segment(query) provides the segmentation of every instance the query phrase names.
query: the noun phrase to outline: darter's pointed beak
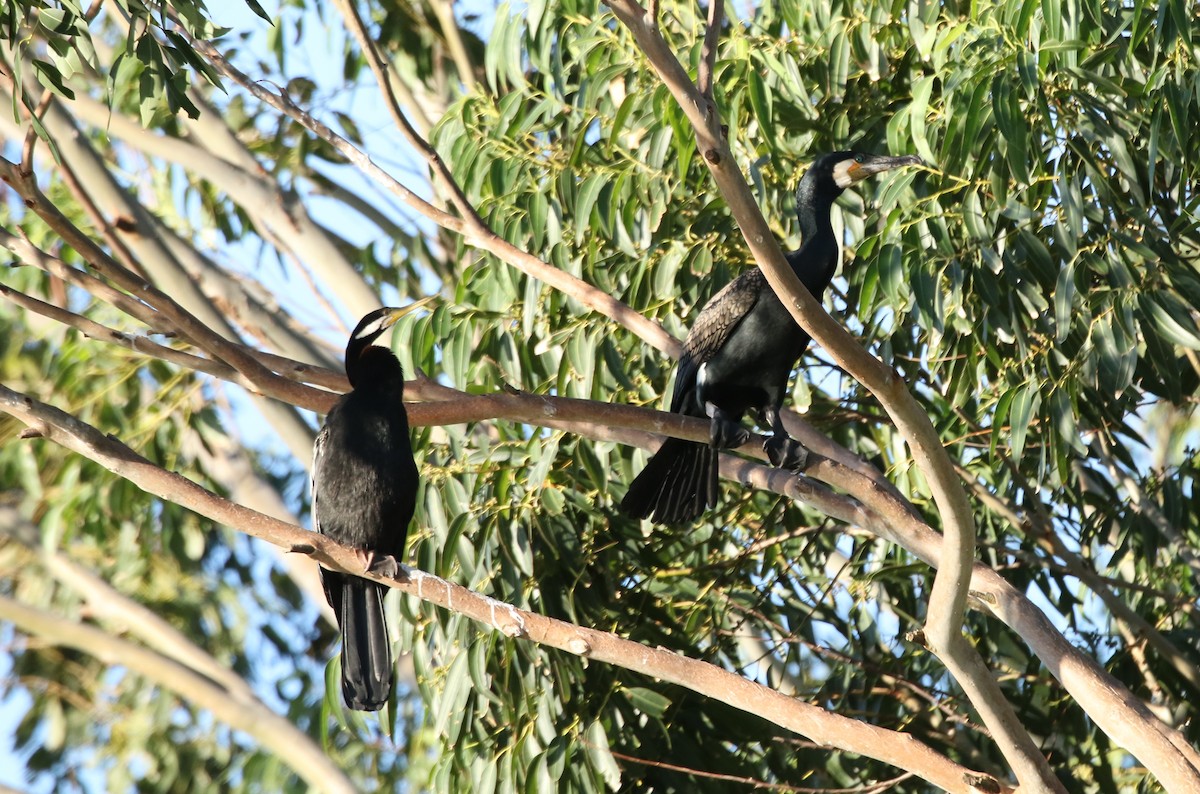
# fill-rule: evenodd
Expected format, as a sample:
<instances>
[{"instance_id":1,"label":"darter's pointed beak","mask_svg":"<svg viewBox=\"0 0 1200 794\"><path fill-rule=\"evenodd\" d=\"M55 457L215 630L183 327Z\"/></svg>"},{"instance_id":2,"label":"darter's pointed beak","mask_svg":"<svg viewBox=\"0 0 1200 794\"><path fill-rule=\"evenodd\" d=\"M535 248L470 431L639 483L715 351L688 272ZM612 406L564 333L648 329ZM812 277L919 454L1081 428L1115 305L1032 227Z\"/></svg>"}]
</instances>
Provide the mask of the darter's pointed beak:
<instances>
[{"instance_id":1,"label":"darter's pointed beak","mask_svg":"<svg viewBox=\"0 0 1200 794\"><path fill-rule=\"evenodd\" d=\"M403 307L393 308L382 318L380 330L386 329L392 326L402 318L415 310L432 302L436 299L437 295L431 295L413 302Z\"/></svg>"}]
</instances>

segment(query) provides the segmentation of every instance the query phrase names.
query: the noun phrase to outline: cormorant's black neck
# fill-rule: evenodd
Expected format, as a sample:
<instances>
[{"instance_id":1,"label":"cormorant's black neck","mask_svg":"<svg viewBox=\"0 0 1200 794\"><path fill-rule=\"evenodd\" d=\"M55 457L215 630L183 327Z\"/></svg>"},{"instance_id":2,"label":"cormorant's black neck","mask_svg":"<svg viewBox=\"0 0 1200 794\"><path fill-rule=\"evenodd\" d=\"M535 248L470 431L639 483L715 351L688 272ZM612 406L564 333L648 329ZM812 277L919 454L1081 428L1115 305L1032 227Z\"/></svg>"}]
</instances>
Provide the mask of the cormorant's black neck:
<instances>
[{"instance_id":1,"label":"cormorant's black neck","mask_svg":"<svg viewBox=\"0 0 1200 794\"><path fill-rule=\"evenodd\" d=\"M797 213L801 234L801 250L789 258L798 277L814 295L819 295L832 278L838 260L838 244L831 222L831 211L834 202L842 190L805 175L797 191Z\"/></svg>"},{"instance_id":2,"label":"cormorant's black neck","mask_svg":"<svg viewBox=\"0 0 1200 794\"><path fill-rule=\"evenodd\" d=\"M799 221L802 240L802 244L807 244L813 239L824 235L833 240L833 231L831 221L831 208L842 190L832 191L806 176L802 181L797 191L797 216Z\"/></svg>"}]
</instances>

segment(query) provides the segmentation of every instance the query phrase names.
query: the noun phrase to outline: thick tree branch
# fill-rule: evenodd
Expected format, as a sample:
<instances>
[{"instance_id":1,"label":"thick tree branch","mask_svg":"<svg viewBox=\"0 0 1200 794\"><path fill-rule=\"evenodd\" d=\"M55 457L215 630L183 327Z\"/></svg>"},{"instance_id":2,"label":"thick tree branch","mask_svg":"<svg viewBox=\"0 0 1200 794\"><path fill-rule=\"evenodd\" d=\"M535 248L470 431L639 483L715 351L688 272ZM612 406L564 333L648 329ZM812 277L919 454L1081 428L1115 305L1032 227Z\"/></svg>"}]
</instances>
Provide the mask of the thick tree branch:
<instances>
[{"instance_id":1,"label":"thick tree branch","mask_svg":"<svg viewBox=\"0 0 1200 794\"><path fill-rule=\"evenodd\" d=\"M978 605L986 608L1020 635L1088 715L1092 716L1118 745L1130 751L1144 763L1167 781L1200 785L1200 757L1177 732L1161 722L1146 706L1092 659L1068 642L1038 607L986 565L975 564L971 584ZM523 393L465 394L426 379L410 382L405 392L414 398L427 401L406 406L413 425L448 424L499 419L558 429L596 439L652 448L658 433L705 442L709 434L706 421L643 408ZM941 564L942 540L893 489L835 460L817 460L803 477L730 454L721 455L721 475L749 487L772 492L804 503L838 521L869 530L885 540L901 546L935 568ZM298 370L339 391L348 387L341 374L297 364ZM337 394L308 388L306 406L320 412L327 411ZM743 449L746 455L761 456L761 439L752 438ZM835 493L824 482L851 494L852 498Z\"/></svg>"},{"instance_id":2,"label":"thick tree branch","mask_svg":"<svg viewBox=\"0 0 1200 794\"><path fill-rule=\"evenodd\" d=\"M646 22L645 10L634 0L608 0L609 7L628 29L693 126L699 148L758 265L795 320L848 372L876 396L910 446L915 462L925 477L941 515L946 551L931 588L925 633L928 643L971 697L1020 780L1028 786L1037 781L1049 791L1064 790L977 654L961 633L974 555L975 529L969 501L928 417L901 379L862 348L811 296L788 265L723 137L718 116L710 110L657 29Z\"/></svg>"},{"instance_id":3,"label":"thick tree branch","mask_svg":"<svg viewBox=\"0 0 1200 794\"><path fill-rule=\"evenodd\" d=\"M524 638L597 661L618 665L689 689L761 717L818 742L870 757L912 772L949 792L972 792L972 781L988 779L953 763L910 736L846 718L783 695L721 668L661 649L650 648L606 632L584 628L513 607L421 571L411 570L403 581L367 576L417 597L469 617L515 638ZM0 386L0 409L26 423L36 433L94 461L153 495L166 499L216 521L279 546L304 553L332 570L358 574L362 567L354 551L316 533L309 532L228 501L177 474L161 469L119 442L62 411ZM21 604L0 599L0 614L22 626L31 625ZM212 703L197 701L224 719ZM56 633L56 640L63 643L68 634ZM110 641L107 633L90 630ZM77 625L54 618L69 627Z\"/></svg>"},{"instance_id":4,"label":"thick tree branch","mask_svg":"<svg viewBox=\"0 0 1200 794\"><path fill-rule=\"evenodd\" d=\"M45 222L88 263L116 285L155 307L164 319L215 357L226 360L254 382L268 373L231 342L237 334L188 277L177 273L178 265L161 242L151 234L152 224L147 221L141 225L147 236L133 235L138 244L139 256L158 257L170 285L161 289L122 266L66 218L40 191L30 163L15 164L0 158L0 178L16 191L27 206ZM76 139L76 135L59 142L64 158L72 154L86 166L111 203L118 207L112 214L145 215L145 209L133 202L113 184L111 176L99 163L96 153ZM268 401L259 401L256 406L271 422L297 458L306 461L310 455L312 432L294 410ZM52 105L48 117L58 118L57 105ZM168 292L189 303L189 309ZM66 127L75 129L68 119Z\"/></svg>"}]
</instances>

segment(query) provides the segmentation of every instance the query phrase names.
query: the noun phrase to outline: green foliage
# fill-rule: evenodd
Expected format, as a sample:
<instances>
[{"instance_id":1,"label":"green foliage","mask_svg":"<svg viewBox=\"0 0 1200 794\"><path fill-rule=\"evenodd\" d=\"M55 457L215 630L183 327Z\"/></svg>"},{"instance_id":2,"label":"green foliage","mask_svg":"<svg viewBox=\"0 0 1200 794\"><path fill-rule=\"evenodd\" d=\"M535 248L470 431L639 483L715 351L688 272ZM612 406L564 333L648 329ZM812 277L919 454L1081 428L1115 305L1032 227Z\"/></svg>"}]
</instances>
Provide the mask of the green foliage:
<instances>
[{"instance_id":1,"label":"green foliage","mask_svg":"<svg viewBox=\"0 0 1200 794\"><path fill-rule=\"evenodd\" d=\"M1089 588L1103 586L1194 659L1196 576L1186 553L1198 547L1193 412L1199 370L1197 63L1186 3L820 3L786 0L751 10L731 4L715 70L716 98L738 162L785 248L798 245L791 191L814 154L837 149L920 154L930 165L859 186L838 203L847 256L829 308L911 384L971 487L994 498L977 502L981 558L1050 611L1071 640L1197 737L1194 686L1167 660L1132 645ZM387 724L340 712L329 628L317 629L296 585L248 543L46 444L16 443L1 423L0 474L46 537L194 636L312 735L364 789L730 791L730 779L805 787L852 787L897 774L879 763L812 746L760 719L642 675L506 637L412 599L398 599L391 622L414 671ZM938 661L903 638L923 620L929 570L903 551L778 497L725 484L720 507L692 528L661 528L628 521L613 509L645 453L559 431L500 421L416 430L423 480L408 561L505 602L715 663L855 719L910 733L963 765L1002 776L1006 766ZM448 65L449 34L423 5L368 3L375 39L437 122L429 137L480 214L507 241L623 300L679 337L712 293L752 262L678 109L627 33L597 0L540 0L499 10L489 36L462 35L471 80ZM509 390L661 407L670 388L671 362L613 322L449 234L363 209L346 160L291 119L268 112L241 94L205 91L229 128L288 196L322 194L381 228L386 239L368 246L342 241L372 285L411 296L437 286L447 300L427 316L405 318L394 339L403 366L472 393ZM131 757L149 765L159 786L297 788L286 765L159 688L83 655L42 648L18 654L9 688L32 692L36 702L16 737L32 769L64 781L107 752L109 788L128 786ZM185 439L222 428L204 380L6 309L0 315L0 379L115 434L154 461L209 483ZM88 83L71 59L95 63L78 9L44 3L34 16L36 77L63 97L84 89L165 136L184 136L188 79L215 79L179 37L91 31L113 42L109 80ZM1072 792L1153 790L1145 770L1098 731L1017 635L975 616L967 628L1027 726L1054 725L1043 746ZM820 429L882 470L936 527L924 480L872 397L811 350L793 400ZM253 213L203 177L164 167L155 188L159 214L190 239L262 246ZM277 72L307 108L379 151L370 123L334 103L338 92L370 78L348 47L337 88L291 68L294 41L315 16L282 14L269 40ZM18 576L23 561L10 543L0 547L4 592L71 615L79 600L49 580ZM705 23L691 4L664 2L659 21L671 46L694 75ZM262 456L263 475L296 503L301 473ZM4 220L47 248L56 243L41 225L6 205ZM5 284L44 296L62 285L18 270ZM71 290L76 310L116 326L125 320ZM69 190L53 181L50 196L88 225ZM176 4L193 32L205 33L204 7ZM96 145L118 174L121 154L98 134ZM1087 585L1064 553L1106 578ZM895 791L925 790L907 779Z\"/></svg>"}]
</instances>

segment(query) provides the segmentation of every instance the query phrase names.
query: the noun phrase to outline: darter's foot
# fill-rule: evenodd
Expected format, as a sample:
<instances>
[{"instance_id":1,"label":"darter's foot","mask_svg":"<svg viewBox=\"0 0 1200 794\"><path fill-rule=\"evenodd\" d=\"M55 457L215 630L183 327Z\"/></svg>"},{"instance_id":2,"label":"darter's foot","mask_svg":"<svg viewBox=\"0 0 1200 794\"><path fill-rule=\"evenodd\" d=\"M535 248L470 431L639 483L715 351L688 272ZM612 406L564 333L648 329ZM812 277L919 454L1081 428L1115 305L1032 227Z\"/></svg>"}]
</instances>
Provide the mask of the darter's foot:
<instances>
[{"instance_id":1,"label":"darter's foot","mask_svg":"<svg viewBox=\"0 0 1200 794\"><path fill-rule=\"evenodd\" d=\"M715 449L734 449L746 443L750 437L750 432L739 424L715 416L710 423L710 445Z\"/></svg>"},{"instance_id":2,"label":"darter's foot","mask_svg":"<svg viewBox=\"0 0 1200 794\"><path fill-rule=\"evenodd\" d=\"M372 552L372 558L365 570L389 578L397 578L402 568L393 555L374 555Z\"/></svg>"}]
</instances>

